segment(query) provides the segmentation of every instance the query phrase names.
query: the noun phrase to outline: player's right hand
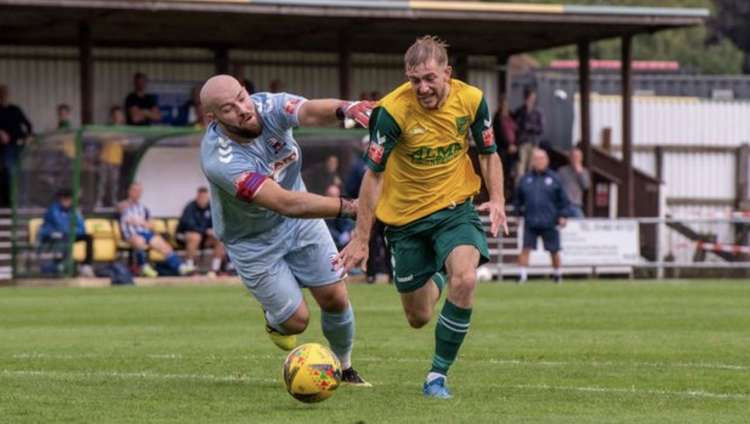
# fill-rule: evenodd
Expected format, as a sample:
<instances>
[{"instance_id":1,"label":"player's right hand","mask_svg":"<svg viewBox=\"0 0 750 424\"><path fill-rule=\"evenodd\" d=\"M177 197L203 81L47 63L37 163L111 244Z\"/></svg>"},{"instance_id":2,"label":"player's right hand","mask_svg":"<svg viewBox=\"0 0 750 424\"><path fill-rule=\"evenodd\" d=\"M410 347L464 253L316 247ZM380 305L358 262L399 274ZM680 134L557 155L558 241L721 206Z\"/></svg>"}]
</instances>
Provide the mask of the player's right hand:
<instances>
[{"instance_id":1,"label":"player's right hand","mask_svg":"<svg viewBox=\"0 0 750 424\"><path fill-rule=\"evenodd\" d=\"M358 124L365 128L368 128L370 116L372 109L376 106L376 102L370 101L356 101L348 103L342 107L345 117L354 121Z\"/></svg>"},{"instance_id":2,"label":"player's right hand","mask_svg":"<svg viewBox=\"0 0 750 424\"><path fill-rule=\"evenodd\" d=\"M351 270L358 267L365 271L367 267L367 262L369 255L369 241L364 240L355 233L350 241L339 254L334 257L332 264L335 270L343 270L341 274L346 274Z\"/></svg>"}]
</instances>

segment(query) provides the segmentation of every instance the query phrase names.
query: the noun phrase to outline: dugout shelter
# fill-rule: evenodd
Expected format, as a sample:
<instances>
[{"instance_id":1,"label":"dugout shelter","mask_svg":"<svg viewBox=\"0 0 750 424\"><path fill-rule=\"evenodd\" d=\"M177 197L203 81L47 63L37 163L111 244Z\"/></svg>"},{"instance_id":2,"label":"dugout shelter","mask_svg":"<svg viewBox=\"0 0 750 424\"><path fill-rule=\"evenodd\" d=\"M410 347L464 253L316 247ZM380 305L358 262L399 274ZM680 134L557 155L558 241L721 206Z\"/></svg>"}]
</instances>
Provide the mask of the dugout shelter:
<instances>
[{"instance_id":1,"label":"dugout shelter","mask_svg":"<svg viewBox=\"0 0 750 424\"><path fill-rule=\"evenodd\" d=\"M352 98L369 84L391 88L403 80L399 57L416 37L423 34L436 34L449 41L455 75L483 88L493 109L498 95L510 86L507 63L513 54L576 44L579 61L580 134L586 163L596 177L618 184L618 216L653 216L658 212L638 205L658 205L658 181L634 171L632 164L632 37L659 31L703 24L709 15L706 9L547 5L492 2L391 0L375 1L341 0L0 0L0 71L12 71L14 64L29 60L55 64L64 50L66 64L74 66L67 85L82 125L101 123L103 84L111 64L122 64L142 57L137 52L150 51L150 58L170 66L196 62L195 80L217 72L231 73L237 64L248 66L281 66L300 70L299 79L312 78L318 69L333 77L311 89L311 94ZM592 147L590 124L590 44L611 37L621 39L622 117L622 161L610 157ZM172 58L166 52L189 49L191 54ZM593 212L592 190L588 202L589 212ZM278 52L292 52L280 61ZM642 199L636 202L636 186ZM76 149L76 158L85 153ZM19 78L31 77L28 72Z\"/></svg>"}]
</instances>

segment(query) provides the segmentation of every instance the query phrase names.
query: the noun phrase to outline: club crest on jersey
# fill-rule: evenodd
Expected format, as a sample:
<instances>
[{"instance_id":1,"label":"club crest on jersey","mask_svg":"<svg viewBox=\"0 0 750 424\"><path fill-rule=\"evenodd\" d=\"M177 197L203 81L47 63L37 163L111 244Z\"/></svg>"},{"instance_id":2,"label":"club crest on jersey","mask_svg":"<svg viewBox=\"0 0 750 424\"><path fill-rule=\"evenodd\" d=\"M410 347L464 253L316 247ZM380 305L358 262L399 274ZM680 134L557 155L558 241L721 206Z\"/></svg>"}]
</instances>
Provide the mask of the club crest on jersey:
<instances>
[{"instance_id":1,"label":"club crest on jersey","mask_svg":"<svg viewBox=\"0 0 750 424\"><path fill-rule=\"evenodd\" d=\"M286 101L284 105L284 109L285 113L289 115L293 115L301 101L301 99L295 98Z\"/></svg>"},{"instance_id":2,"label":"club crest on jersey","mask_svg":"<svg viewBox=\"0 0 750 424\"><path fill-rule=\"evenodd\" d=\"M461 117L456 117L455 120L458 135L463 135L467 133L468 129L469 120L469 116L463 116Z\"/></svg>"},{"instance_id":3,"label":"club crest on jersey","mask_svg":"<svg viewBox=\"0 0 750 424\"><path fill-rule=\"evenodd\" d=\"M493 128L487 128L482 132L482 136L483 142L484 147L489 147L493 145L494 143L494 133L492 129Z\"/></svg>"},{"instance_id":4,"label":"club crest on jersey","mask_svg":"<svg viewBox=\"0 0 750 424\"><path fill-rule=\"evenodd\" d=\"M271 138L269 139L268 139L267 143L272 150L277 154L284 148L285 144L284 142L275 138Z\"/></svg>"},{"instance_id":5,"label":"club crest on jersey","mask_svg":"<svg viewBox=\"0 0 750 424\"><path fill-rule=\"evenodd\" d=\"M368 151L368 156L370 160L376 164L381 164L384 152L384 145L387 137L380 135L379 131L378 131L374 140L372 140L369 146Z\"/></svg>"}]
</instances>

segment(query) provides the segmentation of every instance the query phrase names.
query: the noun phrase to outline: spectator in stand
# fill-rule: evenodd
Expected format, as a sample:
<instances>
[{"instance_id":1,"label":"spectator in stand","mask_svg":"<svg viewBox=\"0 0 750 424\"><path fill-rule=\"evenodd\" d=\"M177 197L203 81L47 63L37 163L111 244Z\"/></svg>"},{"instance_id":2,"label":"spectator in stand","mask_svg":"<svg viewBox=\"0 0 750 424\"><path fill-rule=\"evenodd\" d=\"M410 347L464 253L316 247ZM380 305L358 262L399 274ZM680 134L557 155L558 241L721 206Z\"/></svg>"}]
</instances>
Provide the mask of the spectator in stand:
<instances>
[{"instance_id":1,"label":"spectator in stand","mask_svg":"<svg viewBox=\"0 0 750 424\"><path fill-rule=\"evenodd\" d=\"M158 123L162 118L157 103L156 95L146 93L148 81L147 76L143 73L139 72L134 75L133 81L134 87L134 91L127 96L125 100L126 123L130 125L146 126Z\"/></svg>"},{"instance_id":2,"label":"spectator in stand","mask_svg":"<svg viewBox=\"0 0 750 424\"><path fill-rule=\"evenodd\" d=\"M180 126L193 126L197 128L205 128L209 122L207 119L200 102L200 86L195 86L191 91L191 98L180 106L178 116L175 122L175 125Z\"/></svg>"},{"instance_id":3,"label":"spectator in stand","mask_svg":"<svg viewBox=\"0 0 750 424\"><path fill-rule=\"evenodd\" d=\"M242 77L238 78L238 79L243 87L245 87L246 91L251 95L255 93L256 91L255 85L252 80L245 78L240 78Z\"/></svg>"},{"instance_id":4,"label":"spectator in stand","mask_svg":"<svg viewBox=\"0 0 750 424\"><path fill-rule=\"evenodd\" d=\"M57 200L52 203L47 210L43 218L43 223L38 233L38 237L40 245L52 245L54 249L64 249L67 253L67 244L70 239L72 204L72 193L70 189L60 189L57 194ZM80 211L75 211L75 218L76 223L75 232L75 241L85 241L85 258L83 263L79 268L79 275L86 277L94 277L93 270L91 266L93 258L93 240L91 235L85 233L84 221Z\"/></svg>"},{"instance_id":5,"label":"spectator in stand","mask_svg":"<svg viewBox=\"0 0 750 424\"><path fill-rule=\"evenodd\" d=\"M124 153L124 145L127 141L126 137L115 135L107 135L104 139L99 158L96 199L95 208L101 208L107 206L114 206L117 201L119 193L119 179ZM116 126L125 124L125 117L121 107L116 105L110 108L110 113L108 124Z\"/></svg>"},{"instance_id":6,"label":"spectator in stand","mask_svg":"<svg viewBox=\"0 0 750 424\"><path fill-rule=\"evenodd\" d=\"M354 228L354 224L352 220L348 218L342 218L331 218L325 219L326 224L337 248L340 250L345 246L346 246L351 239L351 232ZM325 192L326 196L338 198L341 197L341 191L338 185L329 185Z\"/></svg>"},{"instance_id":7,"label":"spectator in stand","mask_svg":"<svg viewBox=\"0 0 750 424\"><path fill-rule=\"evenodd\" d=\"M182 212L176 232L176 238L178 242L184 245L186 249L185 262L190 268L195 268L195 261L201 248L208 247L213 247L213 256L209 276L214 277L221 272L222 265L225 258L225 250L223 244L215 237L212 226L209 192L206 187L199 187L195 199L186 205Z\"/></svg>"},{"instance_id":8,"label":"spectator in stand","mask_svg":"<svg viewBox=\"0 0 750 424\"><path fill-rule=\"evenodd\" d=\"M573 148L569 155L570 164L560 167L557 171L564 190L570 202L569 210L567 216L571 218L584 218L583 205L583 201L584 193L590 189L591 183L590 175L589 171L583 167L583 152L578 148Z\"/></svg>"},{"instance_id":9,"label":"spectator in stand","mask_svg":"<svg viewBox=\"0 0 750 424\"><path fill-rule=\"evenodd\" d=\"M331 185L342 186L342 180L339 174L339 160L337 156L333 155L329 155L323 163L313 166L304 173L304 181L309 192L324 195L326 189Z\"/></svg>"},{"instance_id":10,"label":"spectator in stand","mask_svg":"<svg viewBox=\"0 0 750 424\"><path fill-rule=\"evenodd\" d=\"M71 117L71 107L67 104L64 103L57 106L57 129L59 130L72 128Z\"/></svg>"},{"instance_id":11,"label":"spectator in stand","mask_svg":"<svg viewBox=\"0 0 750 424\"><path fill-rule=\"evenodd\" d=\"M366 171L367 167L366 163L364 159L364 155L369 145L369 135L365 135L361 140L358 148L355 149L353 163L345 180L343 190L345 196L351 198L357 198L363 177Z\"/></svg>"},{"instance_id":12,"label":"spectator in stand","mask_svg":"<svg viewBox=\"0 0 750 424\"><path fill-rule=\"evenodd\" d=\"M565 226L569 202L556 173L548 168L549 164L549 159L546 152L539 148L535 148L532 153L532 169L522 177L518 185L514 199L515 210L524 218L523 248L519 258L520 274L518 283L524 283L527 279L527 269L530 251L536 248L538 237L543 238L544 248L550 253L552 264L554 269L553 278L556 283L562 283L560 251L560 234L559 229Z\"/></svg>"},{"instance_id":13,"label":"spectator in stand","mask_svg":"<svg viewBox=\"0 0 750 424\"><path fill-rule=\"evenodd\" d=\"M120 203L119 207L120 213L120 223L123 239L129 243L134 250L137 264L140 268L141 275L148 277L158 277L157 271L147 262L146 249L150 247L162 253L166 258L166 264L175 274L186 275L193 272L194 268L183 262L163 237L153 231L152 225L149 221L150 217L149 211L140 201L142 193L141 183L133 182L128 189L128 198Z\"/></svg>"},{"instance_id":14,"label":"spectator in stand","mask_svg":"<svg viewBox=\"0 0 750 424\"><path fill-rule=\"evenodd\" d=\"M283 84L281 80L277 78L271 81L269 87L269 92L272 93L279 93L283 91Z\"/></svg>"},{"instance_id":15,"label":"spectator in stand","mask_svg":"<svg viewBox=\"0 0 750 424\"><path fill-rule=\"evenodd\" d=\"M512 116L517 126L517 141L519 153L517 176L519 178L525 174L530 168L530 163L533 150L539 147L544 129L544 118L543 113L537 106L537 92L531 87L524 87L524 104L513 112Z\"/></svg>"},{"instance_id":16,"label":"spectator in stand","mask_svg":"<svg viewBox=\"0 0 750 424\"><path fill-rule=\"evenodd\" d=\"M506 96L502 94L499 100L499 107L493 118L493 130L501 159L503 163L504 181L508 182L505 186L505 198L510 200L513 186L510 182L515 180L515 169L518 158L518 147L516 138L517 126L511 115Z\"/></svg>"},{"instance_id":17,"label":"spectator in stand","mask_svg":"<svg viewBox=\"0 0 750 424\"><path fill-rule=\"evenodd\" d=\"M126 125L127 123L126 119L125 114L121 106L113 105L110 109L108 121L108 125L112 125L117 126Z\"/></svg>"},{"instance_id":18,"label":"spectator in stand","mask_svg":"<svg viewBox=\"0 0 750 424\"><path fill-rule=\"evenodd\" d=\"M10 206L10 180L12 169L16 166L22 150L25 139L32 135L33 129L31 124L19 106L9 103L9 91L6 85L0 83L0 207L6 207Z\"/></svg>"}]
</instances>

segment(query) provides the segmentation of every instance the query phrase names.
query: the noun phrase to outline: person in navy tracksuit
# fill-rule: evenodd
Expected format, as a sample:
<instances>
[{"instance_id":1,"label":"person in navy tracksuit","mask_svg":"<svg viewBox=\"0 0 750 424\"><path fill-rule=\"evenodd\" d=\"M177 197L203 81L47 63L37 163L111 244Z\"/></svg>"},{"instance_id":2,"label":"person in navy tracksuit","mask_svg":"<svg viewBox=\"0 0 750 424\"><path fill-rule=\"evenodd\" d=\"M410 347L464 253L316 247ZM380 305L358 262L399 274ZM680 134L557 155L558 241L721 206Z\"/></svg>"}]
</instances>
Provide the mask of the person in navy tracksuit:
<instances>
[{"instance_id":1,"label":"person in navy tracksuit","mask_svg":"<svg viewBox=\"0 0 750 424\"><path fill-rule=\"evenodd\" d=\"M62 246L68 243L71 226L71 214L75 214L75 241L84 241L86 246L85 251L85 258L83 263L79 269L79 274L86 277L94 277L93 269L91 267L93 256L93 240L92 236L86 233L83 218L80 211L72 211L72 190L65 188L58 190L57 196L57 200L51 204L45 213L43 219L43 223L38 234L38 240L42 245L57 246Z\"/></svg>"},{"instance_id":2,"label":"person in navy tracksuit","mask_svg":"<svg viewBox=\"0 0 750 424\"><path fill-rule=\"evenodd\" d=\"M554 273L553 279L557 284L562 281L560 266L560 233L559 229L565 226L567 213L569 206L569 200L556 173L548 168L549 164L549 158L544 150L537 148L532 152L532 168L520 180L517 187L514 202L516 210L524 219L523 249L519 257L519 264L521 268L519 279L520 284L527 280L527 269L530 251L536 248L538 238L542 237L545 250L550 252Z\"/></svg>"}]
</instances>

